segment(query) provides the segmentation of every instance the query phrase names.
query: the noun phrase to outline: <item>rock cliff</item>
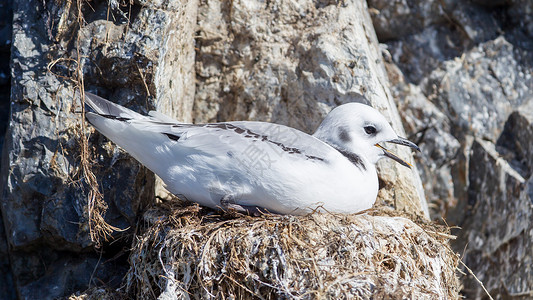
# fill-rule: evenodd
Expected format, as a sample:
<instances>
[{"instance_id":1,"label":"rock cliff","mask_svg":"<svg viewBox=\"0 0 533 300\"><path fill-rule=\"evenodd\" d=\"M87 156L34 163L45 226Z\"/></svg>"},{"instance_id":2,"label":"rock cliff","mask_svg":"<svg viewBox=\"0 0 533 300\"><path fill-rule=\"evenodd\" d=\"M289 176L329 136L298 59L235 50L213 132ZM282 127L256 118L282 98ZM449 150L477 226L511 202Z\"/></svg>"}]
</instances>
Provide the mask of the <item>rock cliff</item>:
<instances>
[{"instance_id":1,"label":"rock cliff","mask_svg":"<svg viewBox=\"0 0 533 300\"><path fill-rule=\"evenodd\" d=\"M382 111L396 130L418 143L423 152L413 157L417 165L412 171L391 162L380 162L380 191L377 206L410 216L421 225L427 217L461 227L452 246L495 298L525 299L533 295L531 242L533 235L533 176L533 3L527 0L463 1L376 0L328 1L124 1L112 0L74 1L0 0L0 52L12 58L0 61L0 127L3 150L1 163L0 298L12 299L59 298L102 284L110 288L107 298L141 295L155 286L162 298L176 296L185 283L169 280L185 273L169 267L183 258L162 251L189 237L184 233L193 219L201 237L190 245L210 245L213 227L221 234L237 234L224 224L256 225L261 234L241 238L248 244L278 243L288 238L275 236L291 227L271 227L272 222L292 222L315 248L321 263L328 263L326 252L336 259L332 266L312 267L320 280L310 283L314 295L370 297L375 291L384 296L457 297L457 284L454 273L455 253L436 249L450 237L441 240L407 219L387 216L313 217L295 220L291 217L239 222L231 216L208 223L168 212L156 220L150 214L157 203L168 203L168 197L155 176L84 123L81 93L87 89L143 113L155 109L183 121L196 123L232 120L256 120L282 123L311 133L331 108L349 101L367 102ZM268 286L270 295L293 297L306 295L293 277L276 277L274 264L286 263L284 254L301 255L283 246L269 247L276 259L254 260L262 275L242 286L219 286L249 296ZM383 259L368 269L359 264L350 269L392 275L388 285L377 276L329 279L327 271L341 272L334 265L355 263L347 243L355 243L374 259ZM221 279L225 255L210 261L196 257L196 249L181 249L182 253L214 266L211 280ZM469 298L486 298L481 286L471 275L465 275L462 293ZM141 281L135 263L159 254L160 263L146 279ZM319 243L325 238L336 239L350 236L336 251ZM414 259L404 245L431 248ZM405 260L383 256L385 248L394 246ZM408 288L409 278L423 278L429 280ZM257 255L245 246L234 255ZM398 155L414 161L409 152L397 147ZM385 234L391 227L398 230L399 239ZM447 272L445 278L438 278L437 263ZM128 288L116 291L128 273ZM223 253L228 244L220 242L215 248ZM143 241L164 241L150 248ZM243 269L231 267L235 279ZM296 269L306 267L295 262Z\"/></svg>"}]
</instances>

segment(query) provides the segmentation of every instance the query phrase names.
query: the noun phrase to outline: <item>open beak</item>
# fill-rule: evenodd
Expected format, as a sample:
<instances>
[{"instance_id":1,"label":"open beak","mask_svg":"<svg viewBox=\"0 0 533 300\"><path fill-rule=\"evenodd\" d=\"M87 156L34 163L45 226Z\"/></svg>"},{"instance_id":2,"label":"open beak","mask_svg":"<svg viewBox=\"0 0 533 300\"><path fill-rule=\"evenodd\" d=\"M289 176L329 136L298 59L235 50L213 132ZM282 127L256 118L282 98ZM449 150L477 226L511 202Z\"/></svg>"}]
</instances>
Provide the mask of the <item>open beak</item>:
<instances>
[{"instance_id":1,"label":"open beak","mask_svg":"<svg viewBox=\"0 0 533 300\"><path fill-rule=\"evenodd\" d=\"M402 165L407 167L411 169L412 165L401 159L397 156L382 146L378 144L374 145L383 150L385 156L390 158L394 160ZM420 148L417 145L410 141L404 138L400 137L397 138L392 140L387 141L393 143L410 147L420 152Z\"/></svg>"}]
</instances>

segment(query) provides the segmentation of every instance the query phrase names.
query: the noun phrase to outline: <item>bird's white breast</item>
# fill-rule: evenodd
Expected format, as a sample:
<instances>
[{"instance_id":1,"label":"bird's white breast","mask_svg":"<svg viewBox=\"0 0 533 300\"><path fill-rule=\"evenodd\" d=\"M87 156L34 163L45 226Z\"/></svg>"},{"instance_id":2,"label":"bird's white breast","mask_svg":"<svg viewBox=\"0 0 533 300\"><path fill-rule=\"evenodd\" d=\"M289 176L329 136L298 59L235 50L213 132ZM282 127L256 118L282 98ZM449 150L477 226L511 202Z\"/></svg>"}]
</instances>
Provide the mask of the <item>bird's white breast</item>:
<instances>
[{"instance_id":1,"label":"bird's white breast","mask_svg":"<svg viewBox=\"0 0 533 300\"><path fill-rule=\"evenodd\" d=\"M333 152L324 161L307 159L291 154L285 154L269 162L247 164L241 160L245 158L228 155L221 157L211 157L199 155L177 155L172 167L162 177L171 192L182 195L189 200L214 208L221 206L220 201L225 195L230 195L240 205L256 206L272 212L286 214L304 214L319 208L330 212L353 213L372 207L376 197L378 186L376 171L373 164L365 163L365 168L354 165L339 153Z\"/></svg>"}]
</instances>

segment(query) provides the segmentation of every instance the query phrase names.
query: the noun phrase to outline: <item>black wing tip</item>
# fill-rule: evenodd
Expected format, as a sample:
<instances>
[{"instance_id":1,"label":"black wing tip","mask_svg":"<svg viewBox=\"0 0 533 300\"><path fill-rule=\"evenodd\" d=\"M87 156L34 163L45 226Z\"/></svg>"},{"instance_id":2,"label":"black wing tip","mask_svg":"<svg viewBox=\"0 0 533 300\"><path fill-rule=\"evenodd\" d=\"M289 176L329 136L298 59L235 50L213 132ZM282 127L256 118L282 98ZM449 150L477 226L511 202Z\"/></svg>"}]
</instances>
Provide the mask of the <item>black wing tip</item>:
<instances>
[{"instance_id":1,"label":"black wing tip","mask_svg":"<svg viewBox=\"0 0 533 300\"><path fill-rule=\"evenodd\" d=\"M98 114L101 116L105 118L115 120L124 122L127 121L131 120L131 118L121 117L113 115L102 114Z\"/></svg>"},{"instance_id":2,"label":"black wing tip","mask_svg":"<svg viewBox=\"0 0 533 300\"><path fill-rule=\"evenodd\" d=\"M91 124L94 125L95 120L98 118L103 118L107 119L112 120L123 122L127 122L131 120L130 118L120 117L112 115L108 115L102 114L95 112L86 112L85 115L86 120Z\"/></svg>"},{"instance_id":3,"label":"black wing tip","mask_svg":"<svg viewBox=\"0 0 533 300\"><path fill-rule=\"evenodd\" d=\"M177 135L169 133L162 133L165 135L171 140L175 141L179 141L179 140L181 137Z\"/></svg>"},{"instance_id":4,"label":"black wing tip","mask_svg":"<svg viewBox=\"0 0 533 300\"><path fill-rule=\"evenodd\" d=\"M118 104L108 100L104 98L89 92L84 92L85 98L85 106L91 109L89 111L99 115L106 118L121 121L127 121L133 119L138 114L133 111Z\"/></svg>"},{"instance_id":5,"label":"black wing tip","mask_svg":"<svg viewBox=\"0 0 533 300\"><path fill-rule=\"evenodd\" d=\"M101 115L106 114L106 109L109 105L109 101L95 94L85 91L84 94L85 101L84 102L86 107L90 108L91 111L97 114ZM109 109L107 109L108 113Z\"/></svg>"}]
</instances>

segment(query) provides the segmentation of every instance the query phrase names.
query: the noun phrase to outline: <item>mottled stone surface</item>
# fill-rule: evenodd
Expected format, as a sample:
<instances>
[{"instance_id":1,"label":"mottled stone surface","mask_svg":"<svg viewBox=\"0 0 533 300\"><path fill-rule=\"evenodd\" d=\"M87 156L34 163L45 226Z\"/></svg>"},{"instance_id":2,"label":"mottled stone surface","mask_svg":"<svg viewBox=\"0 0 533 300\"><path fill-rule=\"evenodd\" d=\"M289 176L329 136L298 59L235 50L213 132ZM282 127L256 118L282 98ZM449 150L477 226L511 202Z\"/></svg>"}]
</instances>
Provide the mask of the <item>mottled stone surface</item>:
<instances>
[{"instance_id":1,"label":"mottled stone surface","mask_svg":"<svg viewBox=\"0 0 533 300\"><path fill-rule=\"evenodd\" d=\"M438 1L441 9L430 12L426 8L432 1L394 1L393 5L385 6L379 1L369 1L374 23L386 29L379 37L386 45L387 70L393 86L392 91L398 97L406 130L412 139L421 145L423 155L417 156L432 217L438 220L444 217L448 224L460 226L459 237L454 245L456 252L465 254L464 260L496 299L529 299L532 295L533 280L530 266L533 256L529 250L533 223L531 219L531 161L533 157L533 144L530 113L533 109L533 47L530 28L533 2L518 0L504 1ZM470 276L465 276L463 292L467 298L481 299L486 297L480 285ZM407 24L404 29L395 31L390 25L399 23L410 18L420 25L420 29Z\"/></svg>"},{"instance_id":2,"label":"mottled stone surface","mask_svg":"<svg viewBox=\"0 0 533 300\"><path fill-rule=\"evenodd\" d=\"M434 70L439 67L445 62L460 56L479 43L488 41L498 37L502 30L502 25L497 22L499 18L496 12L468 1L394 1L395 5L386 7L381 1L375 1L384 8L378 9L371 5L371 11L375 10L374 23L402 23L394 27L391 26L383 36L379 35L380 41L386 41L389 49L396 64L401 67L409 81L418 84ZM422 20L420 26L413 26L411 20ZM379 19L382 14L387 15L387 21ZM396 9L391 11L392 6Z\"/></svg>"},{"instance_id":3,"label":"mottled stone surface","mask_svg":"<svg viewBox=\"0 0 533 300\"><path fill-rule=\"evenodd\" d=\"M12 35L12 0L2 0L0 3L0 149L3 149L4 135L9 122L10 90L11 83L10 68L10 54ZM3 218L0 213L0 298L8 300L16 298L16 294L13 288L13 278L11 272L7 239L3 225ZM0 159L0 165L3 163Z\"/></svg>"},{"instance_id":4,"label":"mottled stone surface","mask_svg":"<svg viewBox=\"0 0 533 300\"><path fill-rule=\"evenodd\" d=\"M518 46L524 49L533 50L533 2L528 0L512 0L506 12L508 14L508 18L506 19L509 23L506 29L505 33L508 39Z\"/></svg>"},{"instance_id":5,"label":"mottled stone surface","mask_svg":"<svg viewBox=\"0 0 533 300\"><path fill-rule=\"evenodd\" d=\"M453 206L457 201L453 177L456 170L455 166L461 145L458 139L451 134L451 123L447 116L428 100L419 86L406 82L403 74L399 68L389 60L386 65L391 83L393 96L399 100L398 105L406 131L410 133L409 139L417 143L421 149L421 153L417 155L418 168L421 172L427 200L430 205L429 209L432 216L444 214L449 206Z\"/></svg>"},{"instance_id":6,"label":"mottled stone surface","mask_svg":"<svg viewBox=\"0 0 533 300\"><path fill-rule=\"evenodd\" d=\"M194 58L193 35L197 2L143 3L127 7L110 5L105 1L80 6L86 22L79 30L77 2L15 1L13 26L11 112L2 161L1 207L7 240L12 273L15 285L12 289L21 299L50 299L60 297L93 284L119 285L125 270L123 247L127 248L136 225L138 212L154 199L154 176L123 151L97 134L90 137L91 166L108 207L105 217L107 223L128 231L116 232L108 243L103 244L101 255L94 251L87 224L87 201L88 183L82 175L80 159L81 151L80 138L83 134L78 84L84 84L83 88L95 91L141 111L155 108L170 115L187 120L192 108L194 89ZM76 69L78 65L83 69L84 82L77 76ZM179 101L169 101L169 97L179 97Z\"/></svg>"},{"instance_id":7,"label":"mottled stone surface","mask_svg":"<svg viewBox=\"0 0 533 300\"><path fill-rule=\"evenodd\" d=\"M533 143L529 142L533 139L533 100L529 99L525 104L521 106L514 112L510 115L498 140L496 145L499 152L521 176L527 178L531 177L533 170Z\"/></svg>"},{"instance_id":8,"label":"mottled stone surface","mask_svg":"<svg viewBox=\"0 0 533 300\"><path fill-rule=\"evenodd\" d=\"M445 62L442 67L435 70L430 74L423 86L428 97L434 103L449 117L454 125L453 134L457 136L469 134L495 142L502 130L505 121L511 112L518 107L527 99L532 96L533 92L530 88L533 84L532 70L527 66L521 65L522 56L519 51L502 36L494 40L480 44L460 57Z\"/></svg>"},{"instance_id":9,"label":"mottled stone surface","mask_svg":"<svg viewBox=\"0 0 533 300\"><path fill-rule=\"evenodd\" d=\"M371 9L369 10L377 36L381 42L399 38L420 32L430 25L445 23L446 19L445 7L443 5L444 1L433 0L427 1L397 0L393 1L383 0L368 0L368 5ZM449 2L458 2L456 1L446 1Z\"/></svg>"},{"instance_id":10,"label":"mottled stone surface","mask_svg":"<svg viewBox=\"0 0 533 300\"><path fill-rule=\"evenodd\" d=\"M533 176L527 181L502 158L496 151L492 143L480 140L475 140L472 146L472 152L469 167L469 180L468 199L463 220L459 225L463 228L455 247L466 249L463 260L475 273L493 295L499 298L507 295L515 299L527 299L533 295L533 291L531 283L533 279L531 263L533 259L531 253L533 226ZM464 282L465 286L464 291L468 298L482 298L484 294L476 280L469 276ZM498 270L499 275L495 276L494 270Z\"/></svg>"}]
</instances>

